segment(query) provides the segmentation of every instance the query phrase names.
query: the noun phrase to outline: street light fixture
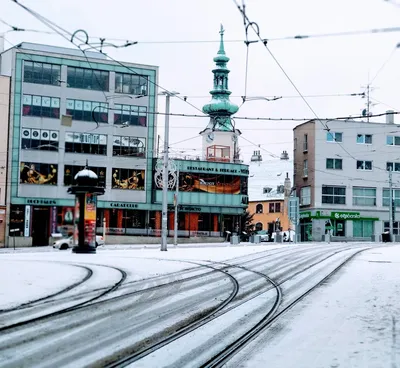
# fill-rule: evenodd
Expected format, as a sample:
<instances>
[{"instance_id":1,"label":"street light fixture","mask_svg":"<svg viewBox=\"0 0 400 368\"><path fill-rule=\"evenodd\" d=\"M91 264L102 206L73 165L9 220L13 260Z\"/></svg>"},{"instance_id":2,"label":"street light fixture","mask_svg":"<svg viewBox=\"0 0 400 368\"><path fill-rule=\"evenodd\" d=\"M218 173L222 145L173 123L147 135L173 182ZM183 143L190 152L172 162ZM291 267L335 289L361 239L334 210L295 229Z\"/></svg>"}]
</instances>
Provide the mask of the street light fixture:
<instances>
[{"instance_id":1,"label":"street light fixture","mask_svg":"<svg viewBox=\"0 0 400 368\"><path fill-rule=\"evenodd\" d=\"M171 91L164 91L158 94L161 95L165 95L166 99L165 123L164 138L164 144L163 167L163 171L162 178L163 176L162 197L162 232L161 247L161 251L167 251L168 214L168 175L168 160L169 138L169 125L170 103L170 97L174 96L179 94L179 92Z\"/></svg>"}]
</instances>

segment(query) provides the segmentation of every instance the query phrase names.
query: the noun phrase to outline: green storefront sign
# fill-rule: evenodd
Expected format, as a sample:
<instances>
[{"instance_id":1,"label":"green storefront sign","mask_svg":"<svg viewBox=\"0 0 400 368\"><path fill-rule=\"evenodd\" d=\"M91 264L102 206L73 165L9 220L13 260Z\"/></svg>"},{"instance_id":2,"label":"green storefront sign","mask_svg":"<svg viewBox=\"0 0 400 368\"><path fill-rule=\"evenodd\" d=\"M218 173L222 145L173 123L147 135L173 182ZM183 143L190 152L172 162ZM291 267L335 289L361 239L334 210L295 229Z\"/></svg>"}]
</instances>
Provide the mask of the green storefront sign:
<instances>
[{"instance_id":1,"label":"green storefront sign","mask_svg":"<svg viewBox=\"0 0 400 368\"><path fill-rule=\"evenodd\" d=\"M348 220L361 219L360 213L358 212L331 212L331 218L338 219Z\"/></svg>"},{"instance_id":2,"label":"green storefront sign","mask_svg":"<svg viewBox=\"0 0 400 368\"><path fill-rule=\"evenodd\" d=\"M311 219L312 216L311 211L306 211L308 212L300 212L300 219Z\"/></svg>"}]
</instances>

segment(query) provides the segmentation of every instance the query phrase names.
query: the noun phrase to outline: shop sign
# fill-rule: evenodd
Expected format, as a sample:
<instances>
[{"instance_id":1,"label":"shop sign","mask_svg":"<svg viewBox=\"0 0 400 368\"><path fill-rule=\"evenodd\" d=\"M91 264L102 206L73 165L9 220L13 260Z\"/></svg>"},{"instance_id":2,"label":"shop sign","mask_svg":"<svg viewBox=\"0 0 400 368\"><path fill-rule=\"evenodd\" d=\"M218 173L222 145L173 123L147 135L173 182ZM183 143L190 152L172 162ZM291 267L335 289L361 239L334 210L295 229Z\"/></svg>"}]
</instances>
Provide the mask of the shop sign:
<instances>
[{"instance_id":1,"label":"shop sign","mask_svg":"<svg viewBox=\"0 0 400 368\"><path fill-rule=\"evenodd\" d=\"M31 205L45 205L52 206L57 205L57 200L45 199L26 199L26 204Z\"/></svg>"},{"instance_id":2,"label":"shop sign","mask_svg":"<svg viewBox=\"0 0 400 368\"><path fill-rule=\"evenodd\" d=\"M331 215L332 218L337 219L349 220L356 219L360 219L361 217L359 212L332 212Z\"/></svg>"},{"instance_id":3,"label":"shop sign","mask_svg":"<svg viewBox=\"0 0 400 368\"><path fill-rule=\"evenodd\" d=\"M249 169L243 168L245 169L230 169L226 168L208 167L188 166L180 171L189 170L187 171L204 172L216 173L231 174L235 174L248 175L249 173Z\"/></svg>"},{"instance_id":4,"label":"shop sign","mask_svg":"<svg viewBox=\"0 0 400 368\"><path fill-rule=\"evenodd\" d=\"M129 203L111 202L110 205L111 208L138 208L138 204L130 203Z\"/></svg>"},{"instance_id":5,"label":"shop sign","mask_svg":"<svg viewBox=\"0 0 400 368\"><path fill-rule=\"evenodd\" d=\"M300 212L300 219L306 219L311 218L311 212L309 211L305 212Z\"/></svg>"},{"instance_id":6,"label":"shop sign","mask_svg":"<svg viewBox=\"0 0 400 368\"><path fill-rule=\"evenodd\" d=\"M179 211L188 212L200 212L202 211L201 207L185 206L181 206L183 205L179 206L178 207Z\"/></svg>"},{"instance_id":7,"label":"shop sign","mask_svg":"<svg viewBox=\"0 0 400 368\"><path fill-rule=\"evenodd\" d=\"M25 206L25 213L24 230L24 237L29 237L30 235L30 224L31 210L31 206Z\"/></svg>"}]
</instances>

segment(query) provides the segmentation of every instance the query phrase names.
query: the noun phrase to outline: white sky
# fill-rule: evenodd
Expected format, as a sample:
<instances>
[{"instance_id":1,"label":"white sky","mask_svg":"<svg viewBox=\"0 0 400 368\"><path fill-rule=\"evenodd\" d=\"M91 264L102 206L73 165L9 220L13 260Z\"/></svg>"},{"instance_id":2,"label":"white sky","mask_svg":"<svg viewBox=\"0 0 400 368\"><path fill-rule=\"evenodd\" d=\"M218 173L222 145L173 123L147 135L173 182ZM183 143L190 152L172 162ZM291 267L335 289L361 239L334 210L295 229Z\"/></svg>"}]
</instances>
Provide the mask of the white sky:
<instances>
[{"instance_id":1,"label":"white sky","mask_svg":"<svg viewBox=\"0 0 400 368\"><path fill-rule=\"evenodd\" d=\"M111 57L124 61L151 64L160 66L159 84L165 88L181 92L181 96L188 96L188 101L200 108L209 101L209 92L212 86L213 59L218 49L218 43L164 44L140 44L145 41L190 41L209 40L218 41L220 24L224 24L226 40L244 40L243 20L232 0L163 0L133 1L115 0L103 3L93 0L76 0L62 1L42 0L25 0L23 3L70 31L84 28L92 37L118 38L140 42L127 49L107 49ZM302 40L269 41L268 46L303 95L340 94L360 93L368 82L376 76L373 82L372 102L382 102L372 107L372 113L380 113L392 108L397 111L400 106L398 89L400 49L393 51L400 40L400 32L338 37L325 37ZM331 33L399 26L400 5L383 0L286 0L280 1L246 0L249 19L258 23L262 38ZM298 96L296 91L260 42L250 45L247 96ZM260 144L264 159L272 159L264 149L279 155L284 149L292 153L292 128L297 124L290 122L237 121L237 126L242 132L244 138L256 144ZM284 98L277 101L248 101L242 107L236 116L284 118L311 118L315 116L301 98ZM207 125L207 119L171 117L170 141L172 152L188 150L187 154L199 154L201 146L200 137L177 144L173 143L194 137ZM306 98L320 119L359 114L364 108L365 99L358 97L332 97ZM230 60L230 88L233 101L240 104L244 90L246 46L241 42L227 42L225 48ZM1 18L11 24L23 28L47 30L41 23L9 0L1 0ZM74 47L59 36L24 32L9 32L4 37L13 44L25 41ZM171 101L171 113L197 114L201 112L175 98ZM255 147L241 138L241 150L247 162ZM162 135L164 118L160 117L158 123ZM164 112L164 101L160 100L159 110ZM0 33L9 29L0 23ZM251 30L248 39L257 39ZM375 118L371 121L383 122L385 118ZM378 71L389 58L384 68L376 75Z\"/></svg>"}]
</instances>

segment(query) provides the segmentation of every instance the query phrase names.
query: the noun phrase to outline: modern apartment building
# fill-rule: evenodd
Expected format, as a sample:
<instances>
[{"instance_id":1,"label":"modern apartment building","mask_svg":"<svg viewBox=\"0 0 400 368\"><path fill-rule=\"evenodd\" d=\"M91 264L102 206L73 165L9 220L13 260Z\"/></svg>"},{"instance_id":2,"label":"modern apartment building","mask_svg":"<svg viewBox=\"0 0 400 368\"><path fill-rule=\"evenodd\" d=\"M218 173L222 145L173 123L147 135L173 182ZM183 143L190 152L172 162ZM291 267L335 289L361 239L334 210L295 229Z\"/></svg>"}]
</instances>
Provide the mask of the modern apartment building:
<instances>
[{"instance_id":1,"label":"modern apartment building","mask_svg":"<svg viewBox=\"0 0 400 368\"><path fill-rule=\"evenodd\" d=\"M389 229L389 169L392 169L395 206L400 206L400 129L394 122L393 115L388 112L386 124L349 120L311 120L294 128L294 183L300 202L300 225L302 241L320 241L329 229L334 240L359 239L370 240L374 234L378 240L382 232ZM394 234L400 234L400 222L399 213L395 211Z\"/></svg>"},{"instance_id":2,"label":"modern apartment building","mask_svg":"<svg viewBox=\"0 0 400 368\"><path fill-rule=\"evenodd\" d=\"M98 199L97 231L102 234L104 218L109 242L119 243L136 242L135 236L161 236L162 191L155 184L155 175L157 171L156 118L158 67L112 61L102 53L86 52L86 57L79 50L27 43L22 43L0 54L0 74L11 80L10 93L10 119L0 118L4 133L8 131L7 147L2 149L8 156L5 185L6 199L6 244L12 244L10 236L17 246L48 245L50 235L57 232L72 233L74 198L66 191L73 183L75 174L87 164L99 176L99 184L105 186L105 194ZM215 128L215 141L203 148L214 153L213 157L188 159L177 161L180 170L179 221L180 236L207 236L220 237L225 230L232 229L240 222L238 218L247 206L247 188L248 166L241 164L231 155L232 147L238 147L231 134L237 138L235 132L219 132ZM174 232L174 189L168 192L170 236ZM228 101L227 84L215 86L215 98ZM230 59L222 55L214 73L223 75L227 74L227 68L220 71L218 65ZM216 146L220 136L229 136L230 145ZM223 109L214 112L226 117L229 112ZM0 80L1 92L8 89ZM2 172L0 155L0 177Z\"/></svg>"}]
</instances>

